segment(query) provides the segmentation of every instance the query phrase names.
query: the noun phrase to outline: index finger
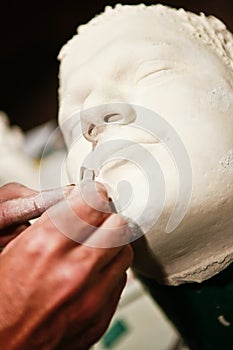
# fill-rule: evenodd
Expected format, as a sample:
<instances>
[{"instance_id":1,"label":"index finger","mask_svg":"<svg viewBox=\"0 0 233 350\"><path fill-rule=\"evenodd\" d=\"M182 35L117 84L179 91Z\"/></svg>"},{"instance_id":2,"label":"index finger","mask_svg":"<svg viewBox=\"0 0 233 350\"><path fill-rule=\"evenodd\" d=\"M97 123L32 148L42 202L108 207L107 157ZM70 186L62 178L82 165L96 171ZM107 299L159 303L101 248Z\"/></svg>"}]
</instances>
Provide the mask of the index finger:
<instances>
[{"instance_id":1,"label":"index finger","mask_svg":"<svg viewBox=\"0 0 233 350\"><path fill-rule=\"evenodd\" d=\"M84 242L103 222L111 213L111 207L109 206L108 197L105 188L101 184L96 183L94 184L95 190L94 190L93 186L88 186L89 190L84 192L85 196L82 195L80 189L77 185L65 200L60 201L55 205L46 210L40 218L20 236L24 241L24 246L29 246L31 250L35 248L45 252L55 251L58 255L77 246L80 247L80 243Z\"/></svg>"},{"instance_id":2,"label":"index finger","mask_svg":"<svg viewBox=\"0 0 233 350\"><path fill-rule=\"evenodd\" d=\"M21 191L16 193L15 197L11 198L11 194L9 194L10 198L0 203L0 230L8 226L17 224L24 223L41 215L44 211L64 198L68 194L71 192L74 186L70 185L63 188L60 188L49 190L42 192L31 191L31 190L25 192L25 187L20 185ZM8 187L12 190L12 185ZM24 195L29 192L29 195ZM5 190L6 192L8 185Z\"/></svg>"}]
</instances>

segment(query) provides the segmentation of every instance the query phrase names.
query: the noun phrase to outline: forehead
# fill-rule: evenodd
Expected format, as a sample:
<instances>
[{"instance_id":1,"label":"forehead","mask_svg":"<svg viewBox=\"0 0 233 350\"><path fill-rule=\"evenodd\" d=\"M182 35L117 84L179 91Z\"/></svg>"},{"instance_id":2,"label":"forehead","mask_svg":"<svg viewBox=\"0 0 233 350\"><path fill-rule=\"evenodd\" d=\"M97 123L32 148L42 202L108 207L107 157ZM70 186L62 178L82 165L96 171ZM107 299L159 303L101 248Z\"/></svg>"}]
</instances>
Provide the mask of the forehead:
<instances>
[{"instance_id":1,"label":"forehead","mask_svg":"<svg viewBox=\"0 0 233 350\"><path fill-rule=\"evenodd\" d=\"M88 28L81 34L73 38L69 44L69 49L64 59L64 65L75 64L78 68L85 64L90 64L99 58L102 60L107 57L114 61L114 58L119 60L121 56L123 61L128 58L129 62L137 55L143 56L144 53L159 51L160 54L169 52L171 48L178 47L181 49L185 46L189 45L190 38L180 29L181 23L167 16L163 17L153 14L145 14L141 14L119 15L107 20L101 22Z\"/></svg>"},{"instance_id":2,"label":"forehead","mask_svg":"<svg viewBox=\"0 0 233 350\"><path fill-rule=\"evenodd\" d=\"M98 78L103 74L109 77L118 77L128 74L133 74L141 63L156 60L161 62L166 61L173 67L182 67L196 76L201 71L203 75L219 76L222 79L226 74L226 68L222 61L218 56L214 50L204 43L201 39L194 36L190 33L190 29L175 12L171 16L152 13L147 13L119 14L110 18L99 21L97 24L88 26L82 33L73 37L66 47L61 59L60 74L60 86L64 89L77 79L84 81L93 81Z\"/></svg>"}]
</instances>

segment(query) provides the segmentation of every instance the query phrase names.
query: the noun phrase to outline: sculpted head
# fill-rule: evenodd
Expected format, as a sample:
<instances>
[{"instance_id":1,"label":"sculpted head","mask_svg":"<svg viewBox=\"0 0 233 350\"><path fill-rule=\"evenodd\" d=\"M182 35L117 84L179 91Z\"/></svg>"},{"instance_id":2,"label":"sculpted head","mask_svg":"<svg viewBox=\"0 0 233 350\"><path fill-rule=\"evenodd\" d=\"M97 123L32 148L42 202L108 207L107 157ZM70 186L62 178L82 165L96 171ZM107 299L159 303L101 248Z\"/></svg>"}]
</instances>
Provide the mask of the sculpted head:
<instances>
[{"instance_id":1,"label":"sculpted head","mask_svg":"<svg viewBox=\"0 0 233 350\"><path fill-rule=\"evenodd\" d=\"M164 207L158 221L151 227L143 238L135 243L135 268L147 275L167 284L178 284L188 281L201 281L219 272L233 260L233 184L233 38L222 22L213 17L200 16L181 10L176 10L160 5L147 6L139 5L109 8L86 25L79 27L78 32L62 49L59 56L61 61L59 99L60 97L59 121L68 146L72 144L69 150L68 161L68 168L71 181L76 183L78 171L87 155L92 149L92 144L100 145L107 141L122 138L140 145L157 160L163 174L166 191ZM159 137L141 128L133 127L139 113L143 114L143 108L160 116L175 132L184 146L190 161L192 176L191 198L183 219L173 232L167 234L165 230L168 219L175 206L180 184L174 160ZM128 161L112 161L102 167L97 179L105 184L114 200L117 196L117 184L123 179L132 184L133 198L131 203L123 210L123 214L135 221L144 230L144 224L153 213L153 204L148 209L148 213L140 216L148 197L148 185L142 172L131 164L129 157L135 153L125 150ZM65 121L80 116L84 135L75 140L77 129ZM160 199L154 197L154 209Z\"/></svg>"}]
</instances>

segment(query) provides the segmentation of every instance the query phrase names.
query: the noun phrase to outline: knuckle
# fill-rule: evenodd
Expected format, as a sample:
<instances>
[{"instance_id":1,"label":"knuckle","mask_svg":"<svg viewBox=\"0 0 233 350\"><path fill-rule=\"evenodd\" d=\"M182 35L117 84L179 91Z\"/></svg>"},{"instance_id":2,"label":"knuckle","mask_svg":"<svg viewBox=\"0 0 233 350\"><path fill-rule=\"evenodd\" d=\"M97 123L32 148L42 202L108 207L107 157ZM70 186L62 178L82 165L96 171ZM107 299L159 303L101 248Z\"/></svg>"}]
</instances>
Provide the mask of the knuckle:
<instances>
[{"instance_id":1,"label":"knuckle","mask_svg":"<svg viewBox=\"0 0 233 350\"><path fill-rule=\"evenodd\" d=\"M26 242L25 247L27 254L33 256L37 257L42 255L44 253L46 246L45 242L42 237L38 231L38 234L34 234L28 238Z\"/></svg>"},{"instance_id":2,"label":"knuckle","mask_svg":"<svg viewBox=\"0 0 233 350\"><path fill-rule=\"evenodd\" d=\"M56 272L55 277L56 275L56 279L59 285L59 287L63 286L66 295L67 293L67 295L76 287L77 281L77 274L74 268L68 263L64 261L62 261L62 263L57 265Z\"/></svg>"},{"instance_id":3,"label":"knuckle","mask_svg":"<svg viewBox=\"0 0 233 350\"><path fill-rule=\"evenodd\" d=\"M32 232L28 235L27 240L25 247L28 254L35 257L41 257L47 255L53 255L57 252L58 248L58 245L55 239L53 239L51 229L48 227L39 227L37 228L33 228L33 234Z\"/></svg>"}]
</instances>

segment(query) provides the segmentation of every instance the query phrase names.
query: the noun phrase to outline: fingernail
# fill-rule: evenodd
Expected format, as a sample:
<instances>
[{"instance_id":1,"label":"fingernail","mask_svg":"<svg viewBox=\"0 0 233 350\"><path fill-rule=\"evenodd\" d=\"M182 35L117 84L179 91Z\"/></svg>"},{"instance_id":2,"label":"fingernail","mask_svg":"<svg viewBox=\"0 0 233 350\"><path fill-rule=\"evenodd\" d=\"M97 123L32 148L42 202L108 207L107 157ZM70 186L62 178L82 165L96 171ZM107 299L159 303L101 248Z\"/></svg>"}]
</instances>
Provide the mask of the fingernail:
<instances>
[{"instance_id":1,"label":"fingernail","mask_svg":"<svg viewBox=\"0 0 233 350\"><path fill-rule=\"evenodd\" d=\"M108 198L109 202L109 205L112 213L117 213L117 211L113 201L111 197Z\"/></svg>"}]
</instances>

